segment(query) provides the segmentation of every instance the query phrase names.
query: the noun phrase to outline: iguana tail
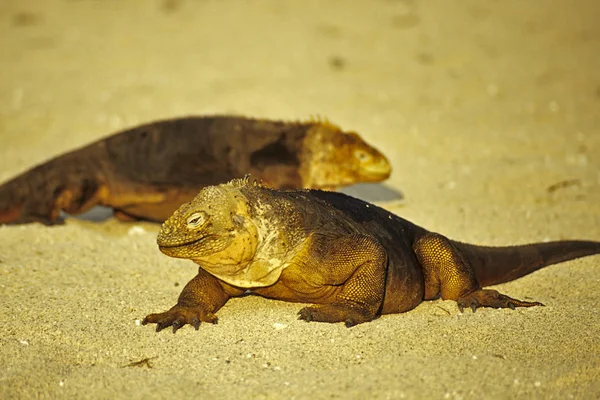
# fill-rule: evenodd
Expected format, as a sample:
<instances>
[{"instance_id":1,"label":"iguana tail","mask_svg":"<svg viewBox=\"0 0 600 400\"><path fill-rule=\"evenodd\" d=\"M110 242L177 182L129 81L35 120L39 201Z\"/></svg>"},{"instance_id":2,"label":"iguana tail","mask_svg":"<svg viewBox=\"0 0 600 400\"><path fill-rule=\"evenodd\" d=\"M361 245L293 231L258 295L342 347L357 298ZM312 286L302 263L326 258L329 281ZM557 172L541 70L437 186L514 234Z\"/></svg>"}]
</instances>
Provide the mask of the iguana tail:
<instances>
[{"instance_id":1,"label":"iguana tail","mask_svg":"<svg viewBox=\"0 0 600 400\"><path fill-rule=\"evenodd\" d=\"M87 152L71 152L50 160L27 171L0 186L0 224L20 224L34 222L39 222L49 225L60 223L60 211L76 214L83 212L99 203L99 198L101 186L98 177L99 172L95 165L92 155Z\"/></svg>"},{"instance_id":2,"label":"iguana tail","mask_svg":"<svg viewBox=\"0 0 600 400\"><path fill-rule=\"evenodd\" d=\"M526 275L546 266L582 257L600 253L600 242L586 241L554 241L556 242L538 243L517 246L501 247L486 247L456 242L452 242L467 259L475 271L478 282L482 287L507 282Z\"/></svg>"}]
</instances>

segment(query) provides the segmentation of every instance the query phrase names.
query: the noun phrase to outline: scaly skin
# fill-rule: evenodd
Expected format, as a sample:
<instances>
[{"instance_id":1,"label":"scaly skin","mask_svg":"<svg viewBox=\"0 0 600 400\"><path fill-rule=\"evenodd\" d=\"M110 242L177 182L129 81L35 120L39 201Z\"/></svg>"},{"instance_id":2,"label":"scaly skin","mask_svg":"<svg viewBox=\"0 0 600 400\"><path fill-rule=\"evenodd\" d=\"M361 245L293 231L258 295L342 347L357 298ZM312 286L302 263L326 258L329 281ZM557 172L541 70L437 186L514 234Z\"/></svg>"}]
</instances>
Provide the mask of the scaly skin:
<instances>
[{"instance_id":1,"label":"scaly skin","mask_svg":"<svg viewBox=\"0 0 600 400\"><path fill-rule=\"evenodd\" d=\"M162 222L172 214L182 203L190 201L203 187L224 182L250 172L276 188L331 188L363 182L376 182L389 178L391 169L387 159L353 132L344 132L338 127L326 122L289 123L230 116L211 116L182 118L155 122L126 130L50 160L20 175L0 186L0 224L18 224L38 221L49 225L60 223L59 215L61 210L71 214L79 214L96 205L112 206L117 217L123 220L141 219Z\"/></svg>"},{"instance_id":2,"label":"scaly skin","mask_svg":"<svg viewBox=\"0 0 600 400\"><path fill-rule=\"evenodd\" d=\"M406 312L423 301L440 297L457 301L459 308L496 307L531 307L542 303L521 301L481 287L513 280L548 265L584 256L600 253L600 242L582 241L564 241L505 247L484 247L456 242L431 232L369 203L339 193L316 190L274 190L246 178L203 189L192 202L182 205L163 225L157 239L159 249L168 256L193 260L200 265L199 273L183 290L176 305L166 312L147 315L142 324L157 323L157 332L171 325L174 332L187 323L198 329L201 322L217 322L216 313L230 297L240 295L248 291L268 298L314 304L299 310L300 318L307 321L342 322L349 326L370 321L382 314Z\"/></svg>"}]
</instances>

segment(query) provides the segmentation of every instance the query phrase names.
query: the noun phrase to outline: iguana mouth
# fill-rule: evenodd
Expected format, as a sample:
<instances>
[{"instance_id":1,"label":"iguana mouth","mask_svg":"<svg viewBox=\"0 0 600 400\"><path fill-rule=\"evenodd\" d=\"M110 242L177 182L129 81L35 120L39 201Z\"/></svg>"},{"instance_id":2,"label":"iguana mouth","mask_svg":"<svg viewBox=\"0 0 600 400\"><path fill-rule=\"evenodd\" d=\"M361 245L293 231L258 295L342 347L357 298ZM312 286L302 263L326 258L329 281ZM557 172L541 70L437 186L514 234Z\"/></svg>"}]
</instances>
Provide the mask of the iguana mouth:
<instances>
[{"instance_id":1,"label":"iguana mouth","mask_svg":"<svg viewBox=\"0 0 600 400\"><path fill-rule=\"evenodd\" d=\"M377 181L381 180L386 179L390 176L391 172L391 168L387 162L382 161L378 163L370 166L364 167L361 173L364 177L368 179L372 179Z\"/></svg>"},{"instance_id":2,"label":"iguana mouth","mask_svg":"<svg viewBox=\"0 0 600 400\"><path fill-rule=\"evenodd\" d=\"M213 235L208 235L198 238L192 239L188 241L182 242L161 243L157 241L158 243L159 249L165 248L172 248L183 247L199 243L210 237L215 236Z\"/></svg>"}]
</instances>

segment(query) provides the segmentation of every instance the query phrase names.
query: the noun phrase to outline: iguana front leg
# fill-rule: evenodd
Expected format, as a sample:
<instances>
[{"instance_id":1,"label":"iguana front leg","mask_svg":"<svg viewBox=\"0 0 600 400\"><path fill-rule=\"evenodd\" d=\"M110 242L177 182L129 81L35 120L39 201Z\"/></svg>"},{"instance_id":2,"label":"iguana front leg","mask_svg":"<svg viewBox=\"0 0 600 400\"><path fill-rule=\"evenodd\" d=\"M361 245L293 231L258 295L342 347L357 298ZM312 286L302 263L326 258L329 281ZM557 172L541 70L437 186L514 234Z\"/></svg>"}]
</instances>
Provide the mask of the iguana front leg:
<instances>
[{"instance_id":1,"label":"iguana front leg","mask_svg":"<svg viewBox=\"0 0 600 400\"><path fill-rule=\"evenodd\" d=\"M514 299L502 294L495 290L486 290L482 289L476 277L473 269L466 258L446 237L436 233L428 233L415 242L413 249L423 270L425 281L425 300L440 297L445 300L456 300L460 310L469 307L474 311L479 307L507 308L539 306L544 304L537 302L528 302Z\"/></svg>"},{"instance_id":2,"label":"iguana front leg","mask_svg":"<svg viewBox=\"0 0 600 400\"><path fill-rule=\"evenodd\" d=\"M377 316L382 304L385 288L385 280L387 265L387 254L381 244L371 237L356 235L340 237L312 234L307 240L303 248L293 259L290 267L284 271L278 283L274 287L256 291L257 293L270 297L303 302L319 303L299 310L299 320L336 323L334 322L344 322L348 327L373 320Z\"/></svg>"},{"instance_id":3,"label":"iguana front leg","mask_svg":"<svg viewBox=\"0 0 600 400\"><path fill-rule=\"evenodd\" d=\"M185 286L178 299L177 304L167 311L162 313L150 314L143 319L142 326L151 323L157 323L156 330L158 332L167 327L173 326L173 333L186 324L191 324L197 331L201 322L209 322L215 324L219 321L215 314L227 301L232 296L243 294L243 290L235 288L222 283L200 267L198 274Z\"/></svg>"}]
</instances>

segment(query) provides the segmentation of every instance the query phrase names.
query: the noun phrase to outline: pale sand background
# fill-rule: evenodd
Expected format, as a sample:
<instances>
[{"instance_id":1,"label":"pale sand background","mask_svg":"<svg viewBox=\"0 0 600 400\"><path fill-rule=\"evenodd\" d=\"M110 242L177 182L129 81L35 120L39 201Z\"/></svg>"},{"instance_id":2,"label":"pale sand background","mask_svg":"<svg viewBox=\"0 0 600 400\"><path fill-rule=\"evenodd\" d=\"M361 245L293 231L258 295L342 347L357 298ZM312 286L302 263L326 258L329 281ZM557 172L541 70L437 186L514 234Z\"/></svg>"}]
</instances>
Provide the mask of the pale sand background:
<instances>
[{"instance_id":1,"label":"pale sand background","mask_svg":"<svg viewBox=\"0 0 600 400\"><path fill-rule=\"evenodd\" d=\"M297 1L6 1L0 2L0 182L41 161L125 127L163 117L231 111L257 117L297 119L320 115L357 132L388 153L395 171L386 185L406 198L380 204L420 224L460 240L497 245L566 238L600 239L600 9L598 1ZM430 301L403 315L391 315L354 328L296 321L296 312L303 306L251 297L231 300L219 313L219 325L157 333L136 323L147 314L171 307L183 285L196 273L194 264L161 256L155 245L157 225L69 220L66 226L49 228L38 225L0 228L0 398L88 398L195 397L202 398L589 398L600 396L600 256L557 265L498 288L510 296L544 302L546 307L459 313L454 302ZM567 179L578 183L549 194L547 187ZM122 366L152 356L152 369Z\"/></svg>"}]
</instances>

